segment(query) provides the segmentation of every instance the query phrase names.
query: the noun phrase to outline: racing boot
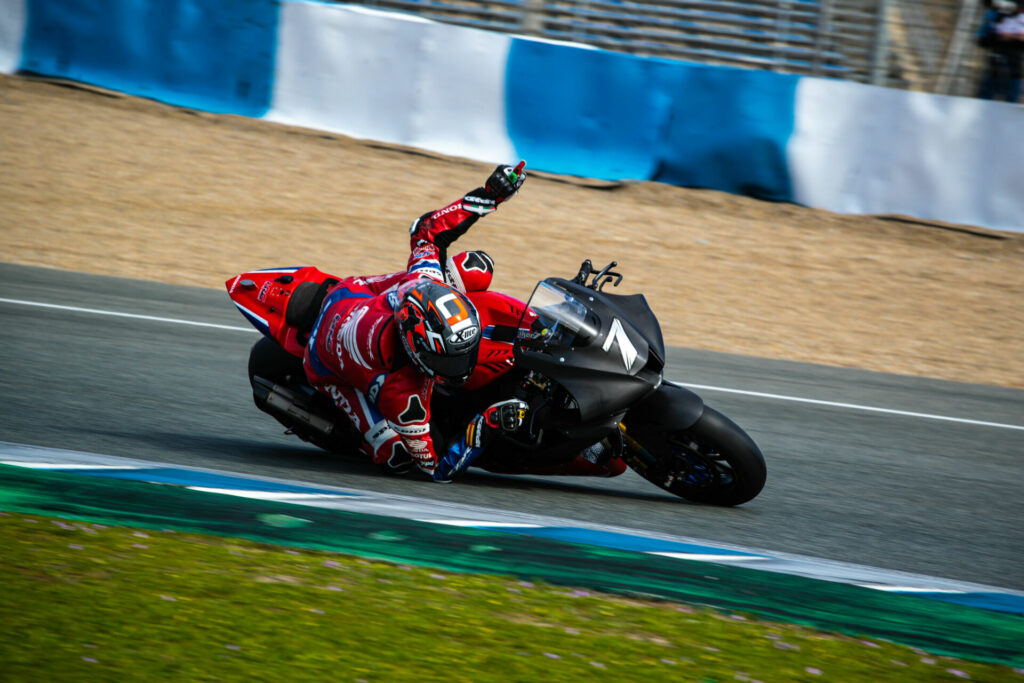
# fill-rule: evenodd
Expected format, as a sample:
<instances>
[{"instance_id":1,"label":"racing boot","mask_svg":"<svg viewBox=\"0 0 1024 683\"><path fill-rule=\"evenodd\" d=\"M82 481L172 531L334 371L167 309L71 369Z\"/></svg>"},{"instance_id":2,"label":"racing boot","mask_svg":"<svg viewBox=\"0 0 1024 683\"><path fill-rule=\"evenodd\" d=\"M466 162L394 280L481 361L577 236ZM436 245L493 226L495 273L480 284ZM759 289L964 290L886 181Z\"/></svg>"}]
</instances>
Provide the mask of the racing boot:
<instances>
[{"instance_id":1,"label":"racing boot","mask_svg":"<svg viewBox=\"0 0 1024 683\"><path fill-rule=\"evenodd\" d=\"M415 461L402 443L399 441L393 444L389 455L378 450L374 457L374 461L382 472L391 476L403 476L409 473L413 468Z\"/></svg>"}]
</instances>

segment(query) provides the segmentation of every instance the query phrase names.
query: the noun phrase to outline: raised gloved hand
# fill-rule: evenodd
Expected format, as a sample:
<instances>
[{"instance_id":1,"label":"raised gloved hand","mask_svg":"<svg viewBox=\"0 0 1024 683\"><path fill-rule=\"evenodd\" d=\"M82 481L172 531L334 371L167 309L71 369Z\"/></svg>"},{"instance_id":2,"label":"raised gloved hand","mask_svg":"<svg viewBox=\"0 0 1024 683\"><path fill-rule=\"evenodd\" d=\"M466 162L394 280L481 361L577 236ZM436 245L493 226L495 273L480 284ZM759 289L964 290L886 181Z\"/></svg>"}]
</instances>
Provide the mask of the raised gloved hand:
<instances>
[{"instance_id":1,"label":"raised gloved hand","mask_svg":"<svg viewBox=\"0 0 1024 683\"><path fill-rule=\"evenodd\" d=\"M432 473L432 479L437 482L447 483L470 466L484 451L493 434L500 430L506 432L513 432L522 425L528 412L528 404L520 400L513 399L493 404L469 423L465 433L438 461Z\"/></svg>"},{"instance_id":2,"label":"raised gloved hand","mask_svg":"<svg viewBox=\"0 0 1024 683\"><path fill-rule=\"evenodd\" d=\"M521 161L514 167L499 165L489 177L485 185L485 190L494 197L497 202L501 203L509 199L516 194L526 179L525 166L525 161Z\"/></svg>"},{"instance_id":3,"label":"raised gloved hand","mask_svg":"<svg viewBox=\"0 0 1024 683\"><path fill-rule=\"evenodd\" d=\"M463 209L481 215L495 211L498 205L506 201L516 194L526 179L525 166L525 161L521 161L515 167L498 165L486 181L484 186L476 189L467 194L463 200Z\"/></svg>"}]
</instances>

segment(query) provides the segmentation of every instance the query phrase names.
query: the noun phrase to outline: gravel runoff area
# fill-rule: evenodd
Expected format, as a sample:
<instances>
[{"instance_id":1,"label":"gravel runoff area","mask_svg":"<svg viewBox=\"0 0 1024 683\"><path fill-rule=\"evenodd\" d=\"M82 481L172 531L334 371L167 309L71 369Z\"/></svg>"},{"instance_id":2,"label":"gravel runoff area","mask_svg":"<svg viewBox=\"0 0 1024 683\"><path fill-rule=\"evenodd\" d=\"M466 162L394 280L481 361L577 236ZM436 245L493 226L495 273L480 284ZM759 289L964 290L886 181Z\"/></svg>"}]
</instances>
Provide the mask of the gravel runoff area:
<instances>
[{"instance_id":1,"label":"gravel runoff area","mask_svg":"<svg viewBox=\"0 0 1024 683\"><path fill-rule=\"evenodd\" d=\"M599 265L615 259L625 277L619 291L646 293L671 345L1020 388L1024 382L1024 235L894 217L850 216L708 191L647 183L612 184L535 173L517 198L480 222L456 246L486 249L498 262L494 287L525 299L536 280L551 275L572 276L584 257ZM446 204L480 183L494 166L234 116L214 115L79 86L0 75L0 207L1 261L210 287L239 272L263 267L310 264L338 275L400 270L408 254L406 227L415 216Z\"/></svg>"}]
</instances>

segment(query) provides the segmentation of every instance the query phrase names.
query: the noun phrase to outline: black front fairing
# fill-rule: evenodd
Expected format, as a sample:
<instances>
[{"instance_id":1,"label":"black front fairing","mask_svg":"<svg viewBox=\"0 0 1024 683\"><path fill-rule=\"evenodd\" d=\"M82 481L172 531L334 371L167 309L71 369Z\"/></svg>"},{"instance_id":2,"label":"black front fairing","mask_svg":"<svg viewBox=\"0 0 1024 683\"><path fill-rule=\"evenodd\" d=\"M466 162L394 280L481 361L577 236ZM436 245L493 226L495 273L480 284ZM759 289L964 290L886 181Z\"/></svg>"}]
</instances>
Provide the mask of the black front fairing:
<instances>
[{"instance_id":1,"label":"black front fairing","mask_svg":"<svg viewBox=\"0 0 1024 683\"><path fill-rule=\"evenodd\" d=\"M538 284L520 326L520 335L513 349L517 366L542 374L560 384L572 398L569 412L578 414L578 425L618 421L626 409L660 387L665 359L665 351L659 323L642 295L613 295L559 278L550 278Z\"/></svg>"}]
</instances>

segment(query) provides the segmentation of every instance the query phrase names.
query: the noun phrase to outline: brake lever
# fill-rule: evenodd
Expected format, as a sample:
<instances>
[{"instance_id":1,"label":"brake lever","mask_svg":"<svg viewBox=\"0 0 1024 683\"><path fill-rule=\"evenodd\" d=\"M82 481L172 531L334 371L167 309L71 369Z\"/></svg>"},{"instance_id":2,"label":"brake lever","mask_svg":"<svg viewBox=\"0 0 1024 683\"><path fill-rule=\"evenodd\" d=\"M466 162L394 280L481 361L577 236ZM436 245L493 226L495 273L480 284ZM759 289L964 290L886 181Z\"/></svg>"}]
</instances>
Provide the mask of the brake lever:
<instances>
[{"instance_id":1,"label":"brake lever","mask_svg":"<svg viewBox=\"0 0 1024 683\"><path fill-rule=\"evenodd\" d=\"M597 291L602 291L604 286L613 280L612 285L614 287L618 287L624 277L620 274L613 271L606 272L605 279L598 284L595 277L595 282Z\"/></svg>"},{"instance_id":2,"label":"brake lever","mask_svg":"<svg viewBox=\"0 0 1024 683\"><path fill-rule=\"evenodd\" d=\"M602 278L609 276L606 280L605 283L613 277L618 275L618 280L614 286L618 286L618 282L621 282L622 276L614 272L610 272L613 267L617 266L617 261L612 261L596 274L590 288L600 291L603 286L601 283Z\"/></svg>"},{"instance_id":3,"label":"brake lever","mask_svg":"<svg viewBox=\"0 0 1024 683\"><path fill-rule=\"evenodd\" d=\"M591 260L586 258L582 264L577 274L572 281L577 284L584 285L585 287L588 276L594 272Z\"/></svg>"}]
</instances>

